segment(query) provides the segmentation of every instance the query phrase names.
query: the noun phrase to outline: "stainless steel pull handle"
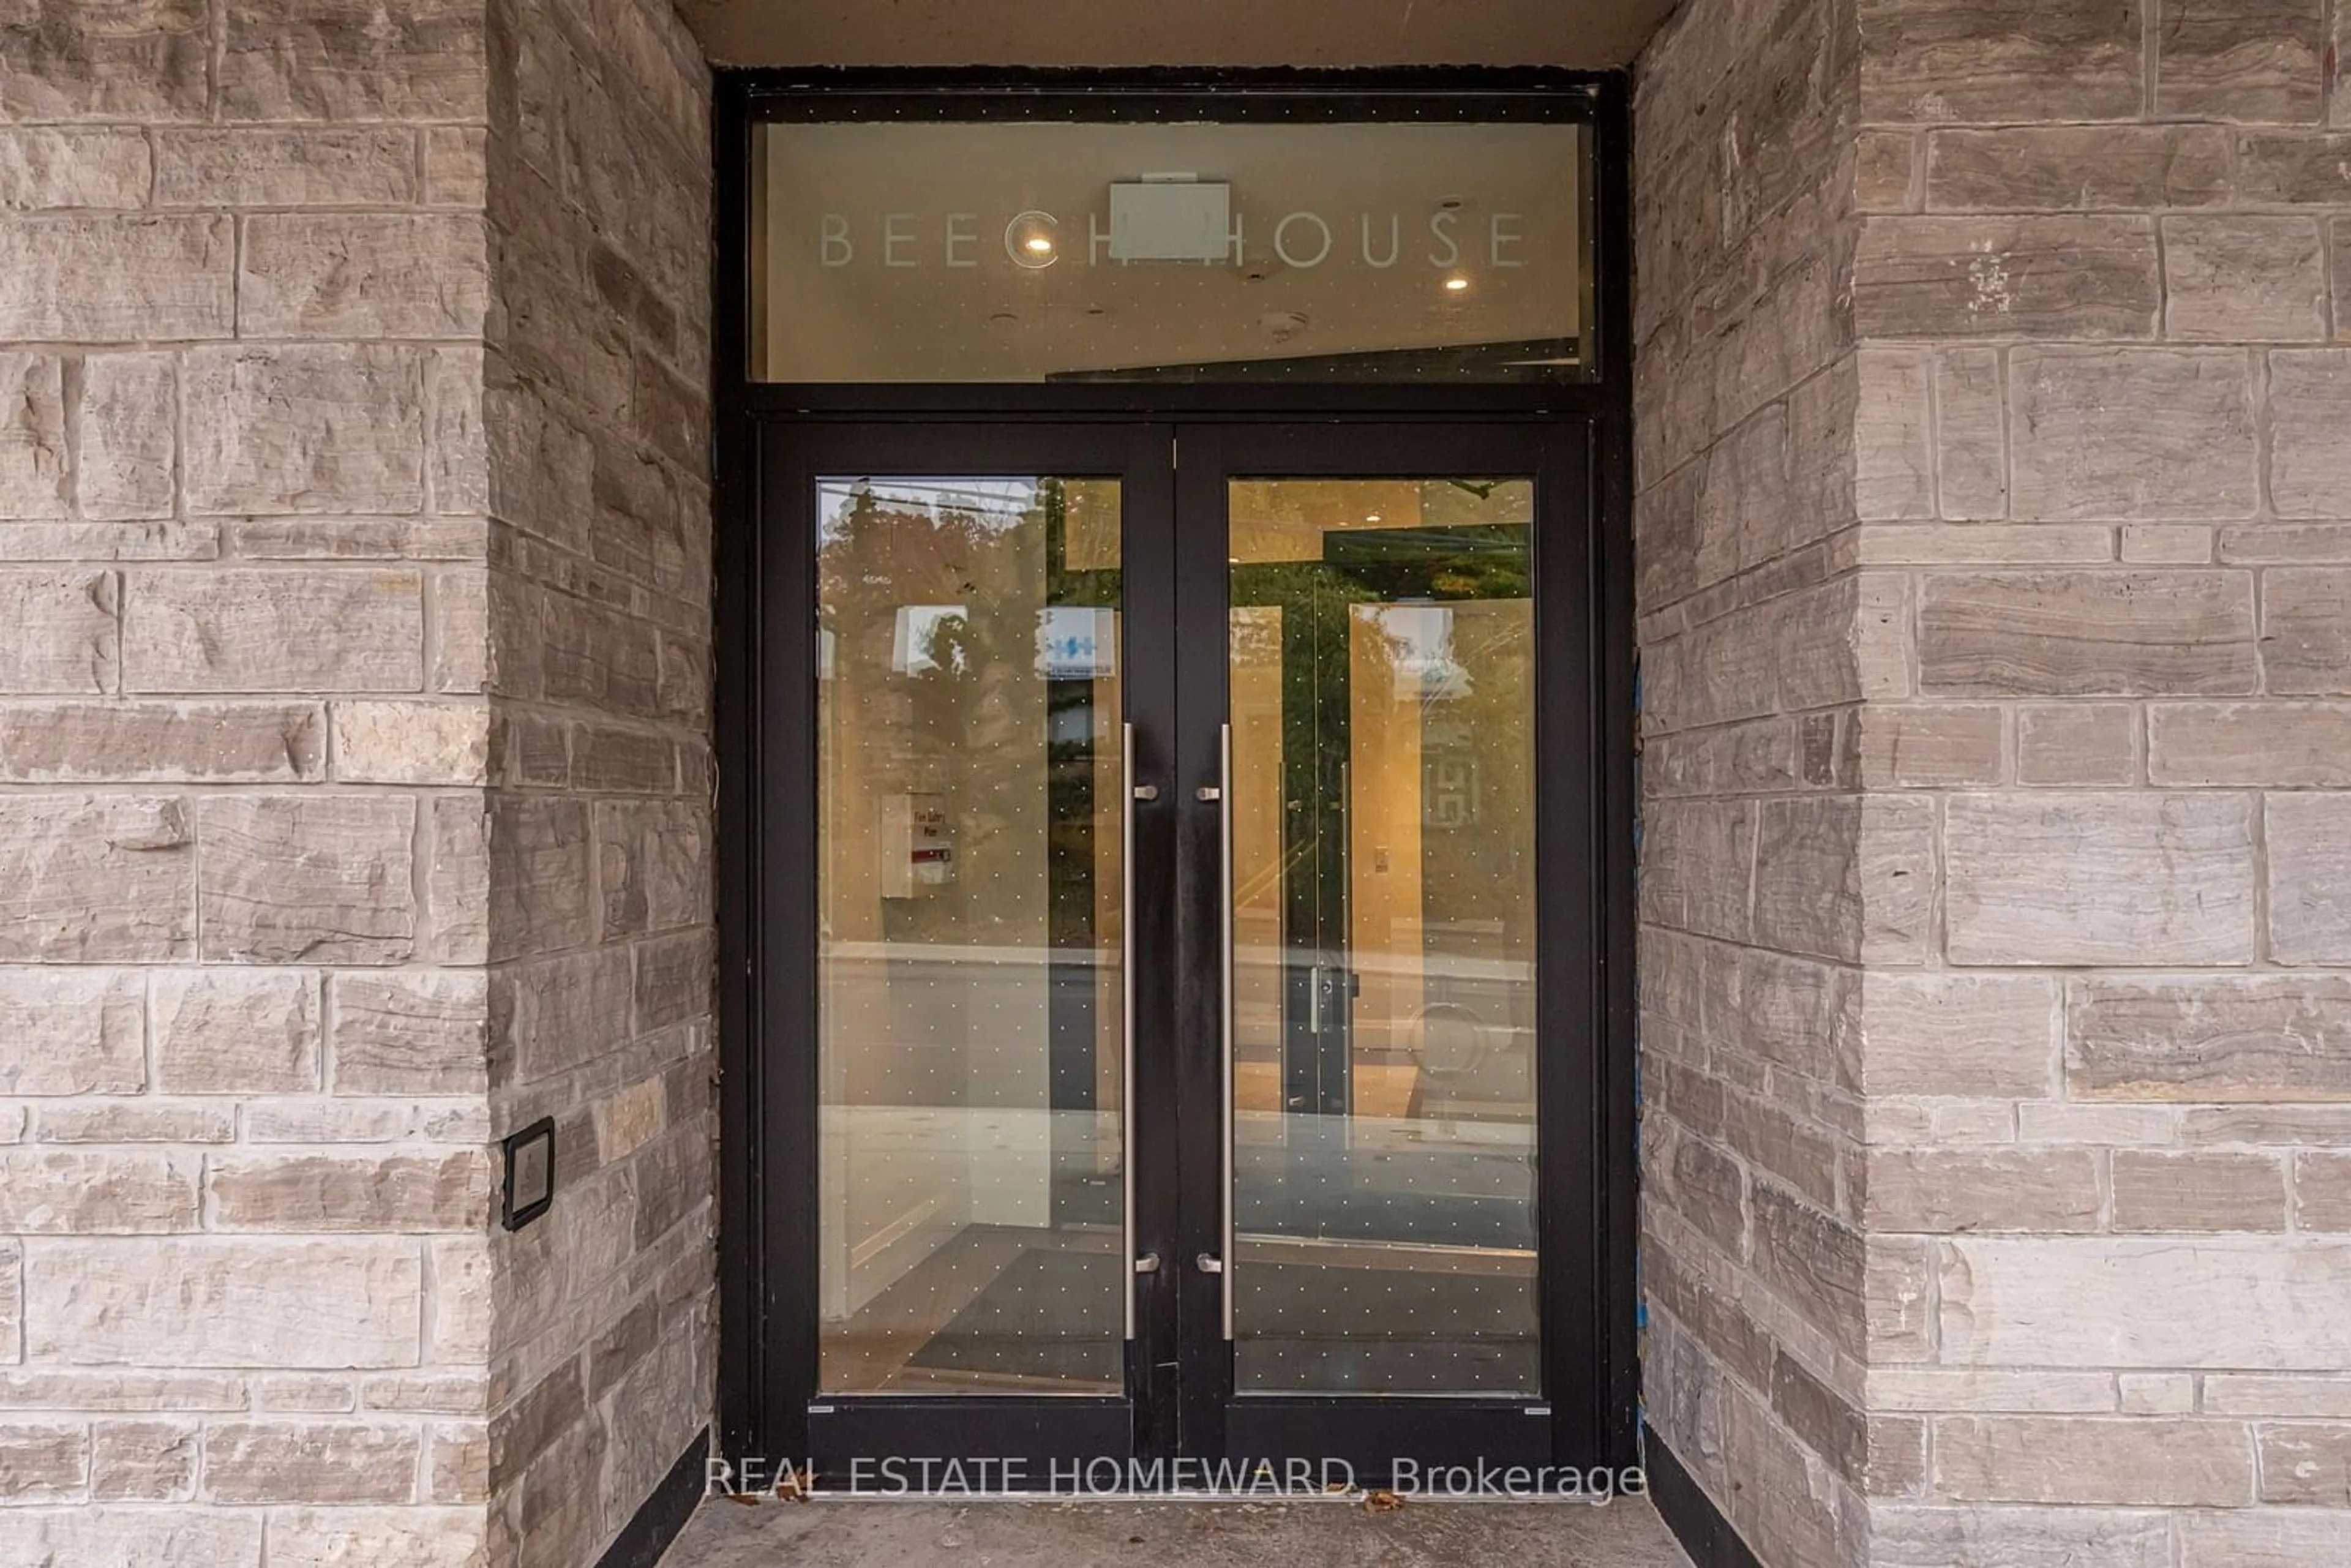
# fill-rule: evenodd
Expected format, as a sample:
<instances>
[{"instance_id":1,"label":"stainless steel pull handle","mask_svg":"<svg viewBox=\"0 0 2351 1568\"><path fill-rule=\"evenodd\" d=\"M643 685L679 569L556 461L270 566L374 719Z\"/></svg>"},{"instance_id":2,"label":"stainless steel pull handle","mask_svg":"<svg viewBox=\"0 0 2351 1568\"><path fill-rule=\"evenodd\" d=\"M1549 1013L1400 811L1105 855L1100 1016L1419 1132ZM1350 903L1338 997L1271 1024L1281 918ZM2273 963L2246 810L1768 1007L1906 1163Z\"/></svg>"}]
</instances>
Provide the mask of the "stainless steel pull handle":
<instances>
[{"instance_id":1,"label":"stainless steel pull handle","mask_svg":"<svg viewBox=\"0 0 2351 1568\"><path fill-rule=\"evenodd\" d=\"M1131 1253L1135 1238L1134 1078L1135 1042L1134 908L1134 802L1144 792L1134 785L1134 725L1130 722L1122 725L1120 991L1122 999L1121 1086L1122 1247ZM1136 1338L1137 1317L1134 1288L1124 1291L1123 1334L1128 1342ZM1148 1272L1138 1259L1136 1272ZM1157 1267L1156 1255L1150 1255L1153 1269Z\"/></svg>"},{"instance_id":2,"label":"stainless steel pull handle","mask_svg":"<svg viewBox=\"0 0 2351 1568\"><path fill-rule=\"evenodd\" d=\"M1196 1268L1204 1274L1221 1275L1224 1271L1224 1262L1217 1255L1204 1252L1196 1257Z\"/></svg>"},{"instance_id":3,"label":"stainless steel pull handle","mask_svg":"<svg viewBox=\"0 0 2351 1568\"><path fill-rule=\"evenodd\" d=\"M1133 1262L1133 1271L1138 1275L1156 1274L1162 1269L1162 1260L1157 1252L1148 1252L1135 1258Z\"/></svg>"},{"instance_id":4,"label":"stainless steel pull handle","mask_svg":"<svg viewBox=\"0 0 2351 1568\"><path fill-rule=\"evenodd\" d=\"M1219 805L1221 1024L1221 1258L1202 1257L1203 1272L1226 1273L1225 1260L1234 1259L1234 1183L1235 1179L1234 1098L1234 906L1231 727L1228 721L1220 727L1219 781L1215 794ZM1228 1273L1222 1287L1221 1326L1223 1338L1231 1341L1234 1330L1234 1294Z\"/></svg>"}]
</instances>

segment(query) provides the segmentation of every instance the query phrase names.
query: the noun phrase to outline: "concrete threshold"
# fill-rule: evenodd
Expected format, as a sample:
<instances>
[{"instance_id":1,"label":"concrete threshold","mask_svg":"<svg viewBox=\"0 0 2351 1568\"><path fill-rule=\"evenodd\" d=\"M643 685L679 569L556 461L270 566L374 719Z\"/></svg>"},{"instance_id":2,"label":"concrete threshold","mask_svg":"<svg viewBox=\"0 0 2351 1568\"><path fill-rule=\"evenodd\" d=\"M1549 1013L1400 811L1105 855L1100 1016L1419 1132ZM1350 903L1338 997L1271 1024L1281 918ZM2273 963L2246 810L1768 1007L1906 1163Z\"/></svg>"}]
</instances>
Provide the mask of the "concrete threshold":
<instances>
[{"instance_id":1,"label":"concrete threshold","mask_svg":"<svg viewBox=\"0 0 2351 1568\"><path fill-rule=\"evenodd\" d=\"M1077 1568L1359 1568L1363 1565L1492 1564L1518 1568L1689 1568L1689 1563L1646 1500L1623 1498L1602 1506L1573 1501L1405 1501L1400 1506L1374 1509L1360 1500L1081 1501L1008 1498L949 1501L818 1497L810 1500L713 1499L705 1502L661 1562L661 1568L832 1568L1007 1564Z\"/></svg>"}]
</instances>

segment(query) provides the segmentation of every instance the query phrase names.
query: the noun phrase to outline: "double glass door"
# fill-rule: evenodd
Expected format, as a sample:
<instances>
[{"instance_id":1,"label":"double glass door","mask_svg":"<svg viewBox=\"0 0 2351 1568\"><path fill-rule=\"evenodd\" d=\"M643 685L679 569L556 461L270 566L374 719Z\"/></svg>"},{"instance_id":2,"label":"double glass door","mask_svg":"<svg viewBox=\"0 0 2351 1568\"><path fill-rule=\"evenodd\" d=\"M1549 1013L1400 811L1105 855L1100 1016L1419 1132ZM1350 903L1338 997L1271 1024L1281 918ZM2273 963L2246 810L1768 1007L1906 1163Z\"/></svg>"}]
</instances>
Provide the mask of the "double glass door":
<instances>
[{"instance_id":1,"label":"double glass door","mask_svg":"<svg viewBox=\"0 0 2351 1568\"><path fill-rule=\"evenodd\" d=\"M1583 432L1562 424L937 424L775 426L762 452L768 603L815 610L806 640L768 623L768 725L813 710L768 756L810 771L812 821L771 823L811 873L768 895L801 902L795 953L767 955L791 996L769 996L766 1061L812 1132L804 1213L768 1292L779 1385L808 1410L808 1449L821 1473L883 1459L963 1458L1012 1490L1036 1490L1128 1462L1343 1466L1368 1485L1406 1465L1568 1463L1603 1441L1590 1117L1596 1100L1588 778L1548 778L1546 763L1589 755L1589 559Z\"/></svg>"}]
</instances>

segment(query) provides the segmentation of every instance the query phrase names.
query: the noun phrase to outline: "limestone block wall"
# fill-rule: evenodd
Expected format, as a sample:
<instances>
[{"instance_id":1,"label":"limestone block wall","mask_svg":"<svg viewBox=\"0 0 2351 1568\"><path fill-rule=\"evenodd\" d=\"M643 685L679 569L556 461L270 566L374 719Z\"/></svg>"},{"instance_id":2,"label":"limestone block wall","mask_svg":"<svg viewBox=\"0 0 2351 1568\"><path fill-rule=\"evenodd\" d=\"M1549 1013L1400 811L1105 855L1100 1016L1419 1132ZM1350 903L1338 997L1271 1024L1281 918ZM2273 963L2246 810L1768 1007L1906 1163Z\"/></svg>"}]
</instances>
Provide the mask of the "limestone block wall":
<instances>
[{"instance_id":1,"label":"limestone block wall","mask_svg":"<svg viewBox=\"0 0 2351 1568\"><path fill-rule=\"evenodd\" d=\"M489 238L462 150L481 138L488 94L478 40L444 8L377 39L317 5L48 0L0 13L0 1538L63 1563L301 1563L360 1550L454 1562L482 1541L488 1296L461 1262L478 1249L491 1207L482 844L445 831L454 812L480 804L490 747L481 608L487 548L479 430L453 423L490 312Z\"/></svg>"},{"instance_id":2,"label":"limestone block wall","mask_svg":"<svg viewBox=\"0 0 2351 1568\"><path fill-rule=\"evenodd\" d=\"M2351 1531L2351 1205L2344 1197L2351 1096L2351 98L2331 72L2343 21L2320 0L2199 8L2168 0L1861 0L1823 23L1849 41L1752 88L1746 64L1791 35L1792 13L1745 0L1695 0L1642 60L1638 112L1644 429L1638 518L1646 712L1643 1026L1651 1420L1768 1563L2057 1562L2144 1568L2331 1562ZM1823 80L1852 84L1818 210L1792 224L1770 127ZM1761 630L1764 587L1799 602L1808 536L1852 595L1817 641ZM1789 367L1779 344L1821 331L1846 349L1813 399L1831 428L1752 411ZM1771 277L1818 256L1833 279L1753 323ZM1740 237L1779 228L1788 247L1761 265Z\"/></svg>"},{"instance_id":3,"label":"limestone block wall","mask_svg":"<svg viewBox=\"0 0 2351 1568\"><path fill-rule=\"evenodd\" d=\"M0 1538L41 1562L196 1563L588 1562L699 1426L707 1402L705 717L707 511L698 440L707 268L700 68L658 1L490 11L473 0L384 6L360 0L32 0L0 11ZM563 1184L550 1217L516 1239L494 1231L495 1136L543 1113L562 1124ZM520 140L564 127L547 198L526 187ZM530 1457L561 1440L575 1460L561 1500L527 1484Z\"/></svg>"},{"instance_id":4,"label":"limestone block wall","mask_svg":"<svg viewBox=\"0 0 2351 1568\"><path fill-rule=\"evenodd\" d=\"M1929 1266L1913 1331L1873 1359L1866 1393L1874 1420L1906 1430L1912 1464L1871 1490L1869 1552L1876 1562L2015 1560L2028 1549L2090 1564L2243 1565L2335 1561L2351 1542L2351 92L2329 70L2351 12L2312 0L2198 7L2175 0L1863 0L1854 309L1863 360L1887 392L1863 434L1863 558L1901 584L1865 731L1864 767L1933 821L1939 884L1922 968L1865 982L1863 1071L1869 1104L1864 1226L1922 1249Z\"/></svg>"},{"instance_id":5,"label":"limestone block wall","mask_svg":"<svg viewBox=\"0 0 2351 1568\"><path fill-rule=\"evenodd\" d=\"M1767 1563L1811 1565L1842 1561L1877 1438L1863 1412L1871 1344L1924 1267L1921 1248L1876 1246L1860 1227L1866 1126L1856 1030L1865 968L1920 962L1929 933L1924 902L1903 895L1931 873L1931 813L1873 790L1859 759L1864 700L1876 694L1865 642L1886 622L1890 586L1858 552L1855 427L1875 397L1855 351L1848 281L1860 229L1851 191L1859 80L1851 6L1809 0L1692 0L1643 55L1635 91L1637 584L1644 740L1640 917L1645 1399L1651 1426Z\"/></svg>"},{"instance_id":6,"label":"limestone block wall","mask_svg":"<svg viewBox=\"0 0 2351 1568\"><path fill-rule=\"evenodd\" d=\"M559 1196L547 1220L490 1244L498 1305L492 1347L489 1466L496 1562L589 1563L709 1422L716 1355L711 850L709 417L709 74L666 0L496 0L489 10L496 90L486 167L502 317L484 365L483 418L490 438L489 674L503 753L486 806L496 886L490 959L492 1121L501 1131L556 1117Z\"/></svg>"}]
</instances>

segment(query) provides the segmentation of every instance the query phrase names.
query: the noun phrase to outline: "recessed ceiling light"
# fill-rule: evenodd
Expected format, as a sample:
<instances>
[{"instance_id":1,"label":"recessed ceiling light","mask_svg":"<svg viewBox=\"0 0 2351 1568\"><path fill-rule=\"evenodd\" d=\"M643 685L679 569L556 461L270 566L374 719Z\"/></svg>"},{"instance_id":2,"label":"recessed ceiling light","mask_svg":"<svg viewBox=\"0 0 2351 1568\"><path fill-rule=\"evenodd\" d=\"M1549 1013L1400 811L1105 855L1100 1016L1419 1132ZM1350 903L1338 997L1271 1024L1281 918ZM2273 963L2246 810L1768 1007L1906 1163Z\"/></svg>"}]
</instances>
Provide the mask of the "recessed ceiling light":
<instances>
[{"instance_id":1,"label":"recessed ceiling light","mask_svg":"<svg viewBox=\"0 0 2351 1568\"><path fill-rule=\"evenodd\" d=\"M1365 515L1364 519L1367 523L1376 523L1382 521L1382 514L1375 512Z\"/></svg>"},{"instance_id":2,"label":"recessed ceiling light","mask_svg":"<svg viewBox=\"0 0 2351 1568\"><path fill-rule=\"evenodd\" d=\"M1032 209L1017 214L1006 226L1005 244L1008 254L1019 267L1037 271L1050 267L1058 262L1057 220L1050 214Z\"/></svg>"},{"instance_id":3,"label":"recessed ceiling light","mask_svg":"<svg viewBox=\"0 0 2351 1568\"><path fill-rule=\"evenodd\" d=\"M1469 287L1469 280L1464 277L1456 276L1446 278L1443 287L1449 292L1465 292Z\"/></svg>"},{"instance_id":4,"label":"recessed ceiling light","mask_svg":"<svg viewBox=\"0 0 2351 1568\"><path fill-rule=\"evenodd\" d=\"M1288 342L1306 329L1310 323L1309 319L1304 313L1296 311L1275 311L1263 314L1259 318L1258 327L1276 342Z\"/></svg>"}]
</instances>

